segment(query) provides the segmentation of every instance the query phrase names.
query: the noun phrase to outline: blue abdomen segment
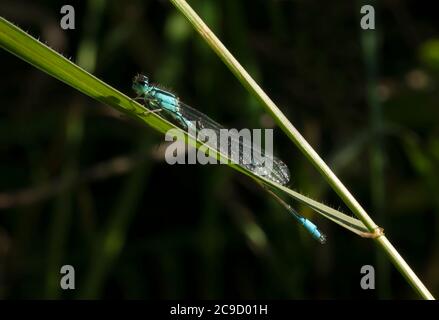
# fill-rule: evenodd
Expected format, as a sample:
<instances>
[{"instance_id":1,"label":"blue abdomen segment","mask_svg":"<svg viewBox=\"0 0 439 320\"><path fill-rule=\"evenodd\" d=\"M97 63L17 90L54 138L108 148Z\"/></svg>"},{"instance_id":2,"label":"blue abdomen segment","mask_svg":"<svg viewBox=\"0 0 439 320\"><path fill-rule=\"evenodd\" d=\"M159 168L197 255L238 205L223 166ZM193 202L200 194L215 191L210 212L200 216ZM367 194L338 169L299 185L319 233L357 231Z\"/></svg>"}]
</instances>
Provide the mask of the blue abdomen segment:
<instances>
[{"instance_id":1,"label":"blue abdomen segment","mask_svg":"<svg viewBox=\"0 0 439 320\"><path fill-rule=\"evenodd\" d=\"M298 218L299 222L304 226L315 239L322 243L322 244L326 242L326 238L319 230L316 225L309 220L302 216L301 216L299 217Z\"/></svg>"}]
</instances>

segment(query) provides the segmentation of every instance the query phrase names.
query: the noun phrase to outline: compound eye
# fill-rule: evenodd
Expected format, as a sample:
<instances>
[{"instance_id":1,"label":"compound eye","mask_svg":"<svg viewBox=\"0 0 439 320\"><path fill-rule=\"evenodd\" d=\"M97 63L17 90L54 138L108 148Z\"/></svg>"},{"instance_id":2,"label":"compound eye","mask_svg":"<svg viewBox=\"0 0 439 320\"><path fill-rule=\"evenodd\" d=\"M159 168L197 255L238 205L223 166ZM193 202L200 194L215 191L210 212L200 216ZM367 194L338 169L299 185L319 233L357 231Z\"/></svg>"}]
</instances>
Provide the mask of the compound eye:
<instances>
[{"instance_id":1,"label":"compound eye","mask_svg":"<svg viewBox=\"0 0 439 320\"><path fill-rule=\"evenodd\" d=\"M148 77L147 77L144 75L139 75L139 82L143 82L141 83L146 85L147 83L148 85L149 80L148 82Z\"/></svg>"},{"instance_id":2,"label":"compound eye","mask_svg":"<svg viewBox=\"0 0 439 320\"><path fill-rule=\"evenodd\" d=\"M138 74L134 77L133 82L144 85L148 85L149 81L148 82L148 77L147 77L142 74Z\"/></svg>"}]
</instances>

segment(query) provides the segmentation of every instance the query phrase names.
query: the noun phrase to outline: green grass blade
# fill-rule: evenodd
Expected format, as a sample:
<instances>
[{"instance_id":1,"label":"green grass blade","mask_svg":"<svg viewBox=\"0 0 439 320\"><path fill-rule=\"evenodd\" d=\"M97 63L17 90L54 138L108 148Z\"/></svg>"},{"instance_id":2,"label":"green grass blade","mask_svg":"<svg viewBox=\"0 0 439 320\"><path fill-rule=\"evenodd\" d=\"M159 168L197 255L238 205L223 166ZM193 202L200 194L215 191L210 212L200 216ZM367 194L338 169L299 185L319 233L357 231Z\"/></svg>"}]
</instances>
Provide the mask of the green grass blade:
<instances>
[{"instance_id":1,"label":"green grass blade","mask_svg":"<svg viewBox=\"0 0 439 320\"><path fill-rule=\"evenodd\" d=\"M189 137L182 131L155 113L144 114L145 108L127 96L98 79L58 53L40 42L1 17L0 24L0 44L3 48L36 67L89 96L99 101L117 109L125 114L145 123L160 132L165 133L172 128L176 128L190 145L198 148L202 145L194 139ZM325 205L283 186L266 179L256 176L251 172L237 165L228 164L233 168L263 183L271 186L275 189L284 192L301 203L309 206L321 214L351 231L358 233L367 232L367 228L359 221ZM214 149L210 149L210 155L226 161L228 159L223 155L217 154Z\"/></svg>"}]
</instances>

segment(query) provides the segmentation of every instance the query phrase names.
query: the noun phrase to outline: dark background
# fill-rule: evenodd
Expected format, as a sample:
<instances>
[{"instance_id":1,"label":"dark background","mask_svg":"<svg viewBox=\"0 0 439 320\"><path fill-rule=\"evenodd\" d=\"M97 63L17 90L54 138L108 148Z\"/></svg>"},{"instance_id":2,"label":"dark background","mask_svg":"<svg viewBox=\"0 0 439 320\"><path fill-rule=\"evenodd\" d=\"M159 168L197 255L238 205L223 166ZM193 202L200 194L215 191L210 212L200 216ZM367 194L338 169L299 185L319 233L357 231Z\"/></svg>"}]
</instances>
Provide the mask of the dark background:
<instances>
[{"instance_id":1,"label":"dark background","mask_svg":"<svg viewBox=\"0 0 439 320\"><path fill-rule=\"evenodd\" d=\"M247 178L226 166L168 165L164 161L163 136L80 93L2 50L0 86L0 298L279 298L283 299L392 298L419 298L371 240L359 238L299 205L298 210L315 221L328 236L328 243L320 246L276 203ZM363 31L360 27L362 1L248 0L192 0L193 7L331 167L380 226L433 294L439 292L439 231L439 135L438 121L439 41L437 11L424 1L375 1L376 31ZM292 173L292 188L345 212L349 212L321 177L204 42L181 15L168 1L106 1L94 0L69 2L76 10L76 30L62 30L59 25L61 6L68 3L57 1L8 1L1 1L0 14L126 94L134 96L130 87L133 75L140 72L178 93L182 99L230 128L275 128L275 151L288 165ZM59 290L60 266L68 264L75 266L76 290ZM376 267L376 291L360 289L361 267L366 264Z\"/></svg>"}]
</instances>

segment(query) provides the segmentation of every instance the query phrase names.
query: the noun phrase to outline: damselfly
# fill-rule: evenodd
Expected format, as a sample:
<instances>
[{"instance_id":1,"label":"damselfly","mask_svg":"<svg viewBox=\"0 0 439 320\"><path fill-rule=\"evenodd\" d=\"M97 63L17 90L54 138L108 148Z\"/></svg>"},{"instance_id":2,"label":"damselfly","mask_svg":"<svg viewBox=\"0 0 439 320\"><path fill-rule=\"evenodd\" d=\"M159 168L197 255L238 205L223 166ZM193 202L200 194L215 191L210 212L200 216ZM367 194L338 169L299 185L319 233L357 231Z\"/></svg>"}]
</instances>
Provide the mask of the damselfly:
<instances>
[{"instance_id":1,"label":"damselfly","mask_svg":"<svg viewBox=\"0 0 439 320\"><path fill-rule=\"evenodd\" d=\"M225 128L204 114L182 102L176 95L155 85L149 83L149 79L141 74L134 76L132 87L137 95L137 99L141 99L148 112L160 111L163 116L185 131L189 131L192 126L196 126L195 130L206 129L213 130L220 137L220 130L224 130ZM225 146L217 142L213 143L210 140L201 142L218 151L223 154L228 155L233 159L240 159L237 164L252 172L256 175L273 181L282 185L287 185L290 178L289 168L279 159L271 155L265 154L262 148L259 150L254 150L254 146L250 141L246 140L241 136L233 136L232 134L230 143L235 143L239 144L240 148L230 148L230 144ZM322 243L326 241L325 237L312 222L299 214L271 190L265 187L268 192L283 206L289 211L298 222L304 226L313 237ZM266 164L267 158L272 165L268 171ZM256 152L242 152L245 150L258 151Z\"/></svg>"}]
</instances>

